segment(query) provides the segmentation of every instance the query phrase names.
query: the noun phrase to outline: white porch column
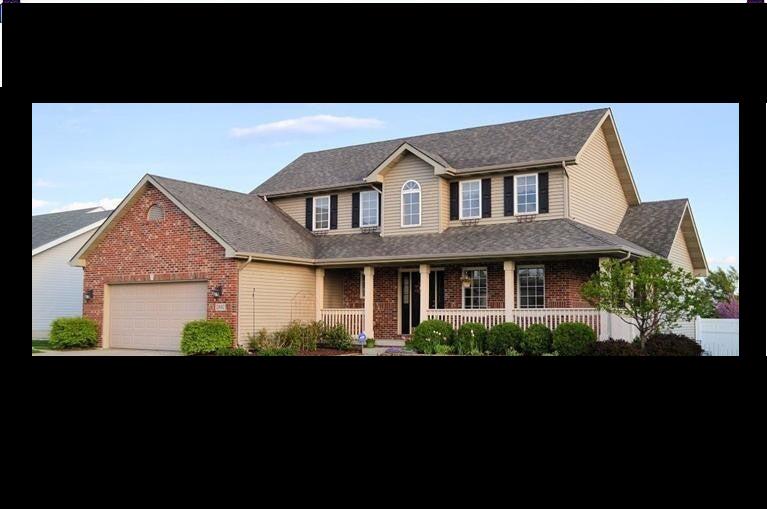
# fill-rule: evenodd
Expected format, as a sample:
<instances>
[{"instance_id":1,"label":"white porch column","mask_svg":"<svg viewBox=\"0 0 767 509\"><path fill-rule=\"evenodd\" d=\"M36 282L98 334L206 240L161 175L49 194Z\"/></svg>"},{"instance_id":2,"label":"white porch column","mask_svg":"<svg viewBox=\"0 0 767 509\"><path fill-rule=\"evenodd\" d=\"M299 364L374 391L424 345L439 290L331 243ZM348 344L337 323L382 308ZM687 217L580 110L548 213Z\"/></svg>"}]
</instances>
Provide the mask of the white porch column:
<instances>
[{"instance_id":1,"label":"white porch column","mask_svg":"<svg viewBox=\"0 0 767 509\"><path fill-rule=\"evenodd\" d=\"M515 262L511 260L504 261L504 286L505 294L504 292L505 306L505 322L513 322L513 311L515 307L515 294L514 290L515 286Z\"/></svg>"},{"instance_id":2,"label":"white porch column","mask_svg":"<svg viewBox=\"0 0 767 509\"><path fill-rule=\"evenodd\" d=\"M364 269L365 286L364 287L364 307L365 311L364 322L364 331L368 338L374 338L374 273L375 271L373 266L366 266Z\"/></svg>"},{"instance_id":3,"label":"white porch column","mask_svg":"<svg viewBox=\"0 0 767 509\"><path fill-rule=\"evenodd\" d=\"M315 268L315 291L316 289L315 298L316 317L315 319L319 322L322 318L322 314L321 312L324 306L324 288L325 270L322 268Z\"/></svg>"},{"instance_id":4,"label":"white porch column","mask_svg":"<svg viewBox=\"0 0 767 509\"><path fill-rule=\"evenodd\" d=\"M426 264L422 264L419 266L420 278L420 320L422 321L426 320L429 307L429 302L430 286L429 282L430 274L430 265Z\"/></svg>"}]
</instances>

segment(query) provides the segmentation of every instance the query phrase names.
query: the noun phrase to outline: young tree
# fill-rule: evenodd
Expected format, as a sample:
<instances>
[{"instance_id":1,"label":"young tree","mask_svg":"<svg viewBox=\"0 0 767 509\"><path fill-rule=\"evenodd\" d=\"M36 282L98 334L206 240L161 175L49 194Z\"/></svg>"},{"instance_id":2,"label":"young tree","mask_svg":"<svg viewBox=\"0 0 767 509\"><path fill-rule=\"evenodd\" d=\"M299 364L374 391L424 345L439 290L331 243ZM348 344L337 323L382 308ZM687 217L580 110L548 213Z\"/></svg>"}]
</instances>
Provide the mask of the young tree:
<instances>
[{"instance_id":1,"label":"young tree","mask_svg":"<svg viewBox=\"0 0 767 509\"><path fill-rule=\"evenodd\" d=\"M733 296L730 300L726 301L722 301L717 304L716 309L717 316L720 318L739 318L739 299Z\"/></svg>"},{"instance_id":2,"label":"young tree","mask_svg":"<svg viewBox=\"0 0 767 509\"><path fill-rule=\"evenodd\" d=\"M714 304L730 301L734 297L739 279L738 271L731 265L726 272L721 268L711 272L704 282L705 287L710 294Z\"/></svg>"},{"instance_id":3,"label":"young tree","mask_svg":"<svg viewBox=\"0 0 767 509\"><path fill-rule=\"evenodd\" d=\"M673 325L681 319L688 320L700 313L710 299L691 273L681 268L674 267L668 260L656 257L640 258L633 262L623 262L613 259L606 260L601 267L582 288L583 297L597 308L618 315L624 322L637 326L642 347L650 335Z\"/></svg>"}]
</instances>

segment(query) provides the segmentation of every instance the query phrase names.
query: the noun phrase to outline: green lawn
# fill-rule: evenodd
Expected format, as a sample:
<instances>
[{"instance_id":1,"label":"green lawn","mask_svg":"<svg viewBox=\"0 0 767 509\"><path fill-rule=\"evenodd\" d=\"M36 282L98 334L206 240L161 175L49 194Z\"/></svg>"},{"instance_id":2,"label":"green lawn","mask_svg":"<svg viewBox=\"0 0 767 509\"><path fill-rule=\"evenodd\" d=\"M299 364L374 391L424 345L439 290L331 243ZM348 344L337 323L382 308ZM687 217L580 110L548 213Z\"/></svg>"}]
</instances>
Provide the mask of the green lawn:
<instances>
[{"instance_id":1,"label":"green lawn","mask_svg":"<svg viewBox=\"0 0 767 509\"><path fill-rule=\"evenodd\" d=\"M32 339L32 354L36 353L40 353L43 351L51 349L49 340L40 340Z\"/></svg>"}]
</instances>

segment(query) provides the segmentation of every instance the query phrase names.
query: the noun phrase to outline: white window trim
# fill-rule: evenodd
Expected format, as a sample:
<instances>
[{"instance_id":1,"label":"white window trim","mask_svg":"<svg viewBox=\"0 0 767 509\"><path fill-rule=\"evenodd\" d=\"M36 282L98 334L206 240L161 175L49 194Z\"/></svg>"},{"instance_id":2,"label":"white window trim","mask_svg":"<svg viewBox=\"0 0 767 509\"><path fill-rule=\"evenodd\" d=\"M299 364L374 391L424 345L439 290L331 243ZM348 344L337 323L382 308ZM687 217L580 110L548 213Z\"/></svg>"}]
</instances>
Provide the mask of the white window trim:
<instances>
[{"instance_id":1,"label":"white window trim","mask_svg":"<svg viewBox=\"0 0 767 509\"><path fill-rule=\"evenodd\" d=\"M379 200L378 196L379 192L376 190L371 190L369 191L361 191L359 198L360 202L359 213L359 222L360 228L371 228L379 226L379 217L381 214L381 202L384 200ZM366 193L376 193L376 207L380 210L376 211L378 212L375 216L375 224L363 225L363 205L362 195Z\"/></svg>"},{"instance_id":2,"label":"white window trim","mask_svg":"<svg viewBox=\"0 0 767 509\"><path fill-rule=\"evenodd\" d=\"M482 183L481 179L475 179L471 180L459 181L459 220L470 219L478 219L482 217ZM465 183L471 183L474 182L479 182L479 211L478 215L474 216L464 216L463 211L463 188Z\"/></svg>"},{"instance_id":3,"label":"white window trim","mask_svg":"<svg viewBox=\"0 0 767 509\"><path fill-rule=\"evenodd\" d=\"M516 268L515 278L515 282L517 286L516 293L516 304L517 308L522 309L546 309L546 303L547 299L546 294L546 278L545 265L541 264L535 265L518 265ZM521 288L519 274L520 269L536 269L538 268L543 269L543 308L521 308Z\"/></svg>"},{"instance_id":4,"label":"white window trim","mask_svg":"<svg viewBox=\"0 0 767 509\"><path fill-rule=\"evenodd\" d=\"M360 270L362 271L359 271L360 277L360 298L364 300L365 296L364 294L365 282L365 277L364 270Z\"/></svg>"},{"instance_id":5,"label":"white window trim","mask_svg":"<svg viewBox=\"0 0 767 509\"><path fill-rule=\"evenodd\" d=\"M463 278L465 271L478 270L484 270L486 273L486 300L487 306L484 308L465 308L465 292L466 288L461 287L461 299L462 309L489 309L489 287L490 289L489 280L489 273L486 266L482 266L478 267L462 267L461 278Z\"/></svg>"},{"instance_id":6,"label":"white window trim","mask_svg":"<svg viewBox=\"0 0 767 509\"><path fill-rule=\"evenodd\" d=\"M331 204L330 195L324 195L320 196L313 197L312 208L312 231L326 231L330 230L330 226L331 220L330 218L331 214ZM316 200L326 198L328 199L328 226L325 228L316 228Z\"/></svg>"},{"instance_id":7,"label":"white window trim","mask_svg":"<svg viewBox=\"0 0 767 509\"><path fill-rule=\"evenodd\" d=\"M403 185L401 189L400 195L401 211L401 228L413 228L421 226L422 218L422 202L423 200L422 187L418 181L410 179L406 181ZM404 225L404 194L412 194L418 192L419 196L419 222L416 224ZM404 190L405 186L411 182L415 183L418 187L418 191L412 190Z\"/></svg>"},{"instance_id":8,"label":"white window trim","mask_svg":"<svg viewBox=\"0 0 767 509\"><path fill-rule=\"evenodd\" d=\"M539 206L539 200L540 196L539 189L538 173L527 173L527 174L514 175L514 209L515 215L533 215L538 214ZM519 201L517 191L519 188L517 182L519 178L525 177L529 177L531 176L535 176L536 188L536 207L534 212L519 212Z\"/></svg>"}]
</instances>

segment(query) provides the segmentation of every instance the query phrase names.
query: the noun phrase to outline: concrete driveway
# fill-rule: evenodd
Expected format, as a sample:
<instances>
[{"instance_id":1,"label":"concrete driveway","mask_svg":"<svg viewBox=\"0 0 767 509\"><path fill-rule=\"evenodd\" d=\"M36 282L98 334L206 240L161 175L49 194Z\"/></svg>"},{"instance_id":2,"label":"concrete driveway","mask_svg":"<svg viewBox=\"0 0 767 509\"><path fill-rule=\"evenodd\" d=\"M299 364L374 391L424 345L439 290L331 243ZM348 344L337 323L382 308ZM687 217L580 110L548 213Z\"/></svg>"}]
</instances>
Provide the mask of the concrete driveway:
<instances>
[{"instance_id":1,"label":"concrete driveway","mask_svg":"<svg viewBox=\"0 0 767 509\"><path fill-rule=\"evenodd\" d=\"M47 350L33 354L33 357L44 356L181 356L182 352L172 351L140 350L129 349L95 349L91 350L83 350L67 351Z\"/></svg>"}]
</instances>

